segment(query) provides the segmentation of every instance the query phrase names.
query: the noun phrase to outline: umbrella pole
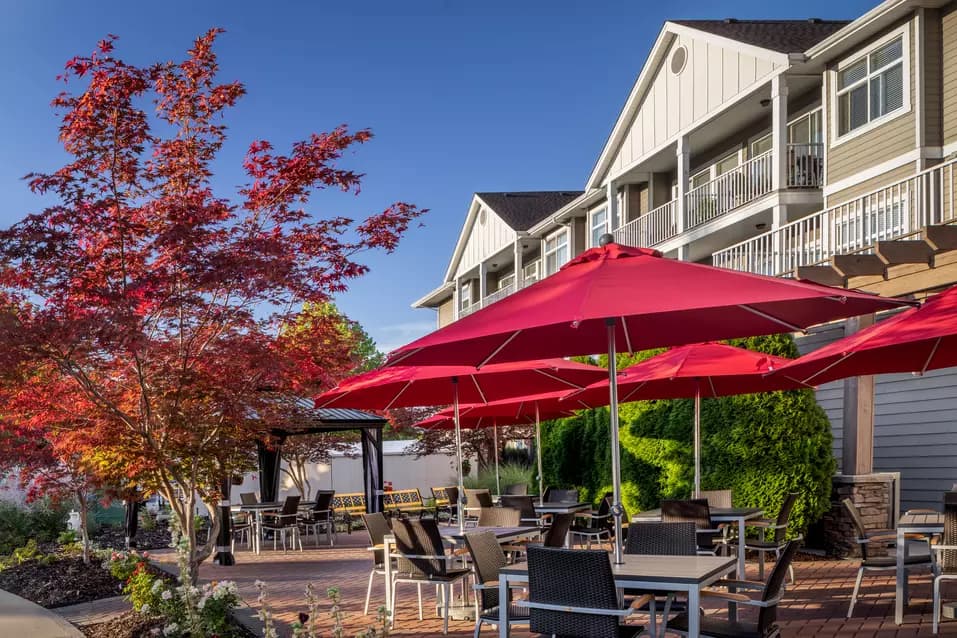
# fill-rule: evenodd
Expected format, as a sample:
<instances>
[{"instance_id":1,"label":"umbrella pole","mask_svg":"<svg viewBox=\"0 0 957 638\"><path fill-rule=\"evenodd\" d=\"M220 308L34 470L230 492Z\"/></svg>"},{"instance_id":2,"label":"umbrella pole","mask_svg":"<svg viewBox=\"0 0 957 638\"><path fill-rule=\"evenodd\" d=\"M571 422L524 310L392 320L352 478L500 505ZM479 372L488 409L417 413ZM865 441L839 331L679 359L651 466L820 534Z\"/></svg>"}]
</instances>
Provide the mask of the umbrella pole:
<instances>
[{"instance_id":1,"label":"umbrella pole","mask_svg":"<svg viewBox=\"0 0 957 638\"><path fill-rule=\"evenodd\" d=\"M623 564L622 537L622 521L623 509L621 501L620 453L617 381L617 370L615 336L615 318L606 319L608 351L609 397L610 423L613 496L614 503L612 509L614 520L615 539L614 548L614 559L616 564Z\"/></svg>"},{"instance_id":2,"label":"umbrella pole","mask_svg":"<svg viewBox=\"0 0 957 638\"><path fill-rule=\"evenodd\" d=\"M541 507L544 503L543 478L541 439L539 406L536 400L535 407L535 440L538 472L539 504Z\"/></svg>"},{"instance_id":3,"label":"umbrella pole","mask_svg":"<svg viewBox=\"0 0 957 638\"><path fill-rule=\"evenodd\" d=\"M501 495L501 491L499 469L499 450L497 421L493 427L494 451L495 470L496 478L496 484L497 494Z\"/></svg>"},{"instance_id":4,"label":"umbrella pole","mask_svg":"<svg viewBox=\"0 0 957 638\"><path fill-rule=\"evenodd\" d=\"M700 483L701 475L700 459L701 455L701 433L700 426L701 398L700 385L696 389L694 408L694 430L693 434L694 440L694 498L700 498L701 487Z\"/></svg>"},{"instance_id":5,"label":"umbrella pole","mask_svg":"<svg viewBox=\"0 0 957 638\"><path fill-rule=\"evenodd\" d=\"M460 424L459 397L458 392L458 377L452 377L453 390L454 424L457 464L457 472L459 496L459 503L457 509L459 529L459 533L464 533L465 501L464 482L462 468L462 446Z\"/></svg>"}]
</instances>

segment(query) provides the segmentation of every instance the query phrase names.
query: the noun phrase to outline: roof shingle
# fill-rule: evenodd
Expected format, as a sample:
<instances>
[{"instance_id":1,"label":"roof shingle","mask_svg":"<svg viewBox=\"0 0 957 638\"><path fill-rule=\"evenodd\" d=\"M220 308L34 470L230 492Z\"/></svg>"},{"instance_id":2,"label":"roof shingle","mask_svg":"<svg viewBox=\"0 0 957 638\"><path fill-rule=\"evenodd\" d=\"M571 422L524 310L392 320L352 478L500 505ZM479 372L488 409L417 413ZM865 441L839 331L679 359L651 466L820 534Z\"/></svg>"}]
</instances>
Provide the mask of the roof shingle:
<instances>
[{"instance_id":1,"label":"roof shingle","mask_svg":"<svg viewBox=\"0 0 957 638\"><path fill-rule=\"evenodd\" d=\"M796 20L741 20L731 18L723 20L674 20L673 23L696 29L755 46L783 53L796 53L803 52L848 24L849 21L822 20L818 19Z\"/></svg>"},{"instance_id":2,"label":"roof shingle","mask_svg":"<svg viewBox=\"0 0 957 638\"><path fill-rule=\"evenodd\" d=\"M476 193L508 226L517 231L524 231L528 230L582 194L582 191L526 191L524 192L488 192Z\"/></svg>"}]
</instances>

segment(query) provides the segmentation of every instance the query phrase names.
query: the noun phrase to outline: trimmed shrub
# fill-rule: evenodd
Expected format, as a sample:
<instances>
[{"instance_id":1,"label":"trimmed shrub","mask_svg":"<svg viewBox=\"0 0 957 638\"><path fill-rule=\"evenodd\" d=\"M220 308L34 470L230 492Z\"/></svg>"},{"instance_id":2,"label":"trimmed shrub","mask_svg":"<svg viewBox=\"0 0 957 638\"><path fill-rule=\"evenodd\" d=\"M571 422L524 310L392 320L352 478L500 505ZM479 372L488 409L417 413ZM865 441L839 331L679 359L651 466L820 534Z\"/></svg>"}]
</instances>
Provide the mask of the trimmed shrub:
<instances>
[{"instance_id":1,"label":"trimmed shrub","mask_svg":"<svg viewBox=\"0 0 957 638\"><path fill-rule=\"evenodd\" d=\"M25 546L30 539L40 543L53 542L66 527L67 516L67 507L60 505L54 505L47 501L39 501L27 507L7 502L0 502L0 555L11 554L16 548Z\"/></svg>"},{"instance_id":2,"label":"trimmed shrub","mask_svg":"<svg viewBox=\"0 0 957 638\"><path fill-rule=\"evenodd\" d=\"M520 483L527 483L530 489L534 491L534 469L530 466L518 463L500 463L499 469L500 483L503 489L508 485ZM463 482L465 487L471 489L487 489L493 494L497 494L496 483L496 478L494 464L493 464L479 472L477 476L465 476Z\"/></svg>"}]
</instances>

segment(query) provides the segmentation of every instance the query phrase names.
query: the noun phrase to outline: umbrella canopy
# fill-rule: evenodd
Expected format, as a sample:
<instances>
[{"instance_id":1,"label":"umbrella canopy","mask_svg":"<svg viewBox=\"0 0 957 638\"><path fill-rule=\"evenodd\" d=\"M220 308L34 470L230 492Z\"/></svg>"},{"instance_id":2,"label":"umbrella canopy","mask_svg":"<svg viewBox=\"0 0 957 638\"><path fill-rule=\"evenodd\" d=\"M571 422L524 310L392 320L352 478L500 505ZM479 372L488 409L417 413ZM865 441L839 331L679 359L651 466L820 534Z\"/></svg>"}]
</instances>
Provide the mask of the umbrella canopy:
<instances>
[{"instance_id":1,"label":"umbrella canopy","mask_svg":"<svg viewBox=\"0 0 957 638\"><path fill-rule=\"evenodd\" d=\"M953 287L926 300L922 306L908 310L809 353L775 372L771 377L788 377L816 385L843 378L860 375L907 372L923 373L929 370L957 366L957 287Z\"/></svg>"},{"instance_id":2,"label":"umbrella canopy","mask_svg":"<svg viewBox=\"0 0 957 638\"><path fill-rule=\"evenodd\" d=\"M619 402L658 399L694 398L694 489L696 498L700 493L700 469L701 449L700 418L702 398L802 388L807 385L786 377L769 377L766 373L790 364L792 360L719 343L703 343L677 347L621 371L617 378ZM593 384L584 390L567 395L569 400L594 407L608 405L609 383L607 379Z\"/></svg>"},{"instance_id":3,"label":"umbrella canopy","mask_svg":"<svg viewBox=\"0 0 957 638\"><path fill-rule=\"evenodd\" d=\"M794 331L820 323L900 306L905 302L790 279L776 278L664 258L659 251L617 245L605 234L601 247L589 249L562 267L561 271L392 352L387 364L483 364L555 356L584 355L609 352L609 378L616 377L614 353L711 340ZM621 522L622 512L616 383L609 383L610 428L615 525L615 562L622 563Z\"/></svg>"}]
</instances>

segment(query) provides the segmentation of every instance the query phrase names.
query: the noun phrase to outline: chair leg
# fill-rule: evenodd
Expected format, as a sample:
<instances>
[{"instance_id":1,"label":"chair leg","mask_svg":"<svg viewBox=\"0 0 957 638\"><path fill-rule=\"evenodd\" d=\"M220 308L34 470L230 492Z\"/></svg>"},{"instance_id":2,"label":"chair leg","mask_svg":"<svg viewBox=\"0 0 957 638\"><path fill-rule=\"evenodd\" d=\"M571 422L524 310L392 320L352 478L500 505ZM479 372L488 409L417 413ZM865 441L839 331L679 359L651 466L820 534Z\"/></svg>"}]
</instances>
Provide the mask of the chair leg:
<instances>
[{"instance_id":1,"label":"chair leg","mask_svg":"<svg viewBox=\"0 0 957 638\"><path fill-rule=\"evenodd\" d=\"M932 630L933 634L938 634L939 623L941 612L940 579L939 577L935 577L933 583L933 623Z\"/></svg>"},{"instance_id":2,"label":"chair leg","mask_svg":"<svg viewBox=\"0 0 957 638\"><path fill-rule=\"evenodd\" d=\"M418 618L421 622L423 619L423 610L422 601L421 584L417 584L418 609Z\"/></svg>"},{"instance_id":3,"label":"chair leg","mask_svg":"<svg viewBox=\"0 0 957 638\"><path fill-rule=\"evenodd\" d=\"M368 615L368 611L371 595L371 591L375 574L376 573L374 568L370 573L368 581L367 591L365 599L364 615Z\"/></svg>"},{"instance_id":4,"label":"chair leg","mask_svg":"<svg viewBox=\"0 0 957 638\"><path fill-rule=\"evenodd\" d=\"M657 623L656 599L653 595L649 603L650 629L650 635L656 637L658 636Z\"/></svg>"},{"instance_id":5,"label":"chair leg","mask_svg":"<svg viewBox=\"0 0 957 638\"><path fill-rule=\"evenodd\" d=\"M852 595L847 614L847 618L852 618L853 611L858 595L865 567L861 566L858 571L855 584Z\"/></svg>"},{"instance_id":6,"label":"chair leg","mask_svg":"<svg viewBox=\"0 0 957 638\"><path fill-rule=\"evenodd\" d=\"M758 552L759 576L759 581L764 582L765 574L765 552L759 549Z\"/></svg>"},{"instance_id":7,"label":"chair leg","mask_svg":"<svg viewBox=\"0 0 957 638\"><path fill-rule=\"evenodd\" d=\"M443 586L444 609L443 626L443 635L447 635L448 633L449 611L451 595L451 584Z\"/></svg>"}]
</instances>

